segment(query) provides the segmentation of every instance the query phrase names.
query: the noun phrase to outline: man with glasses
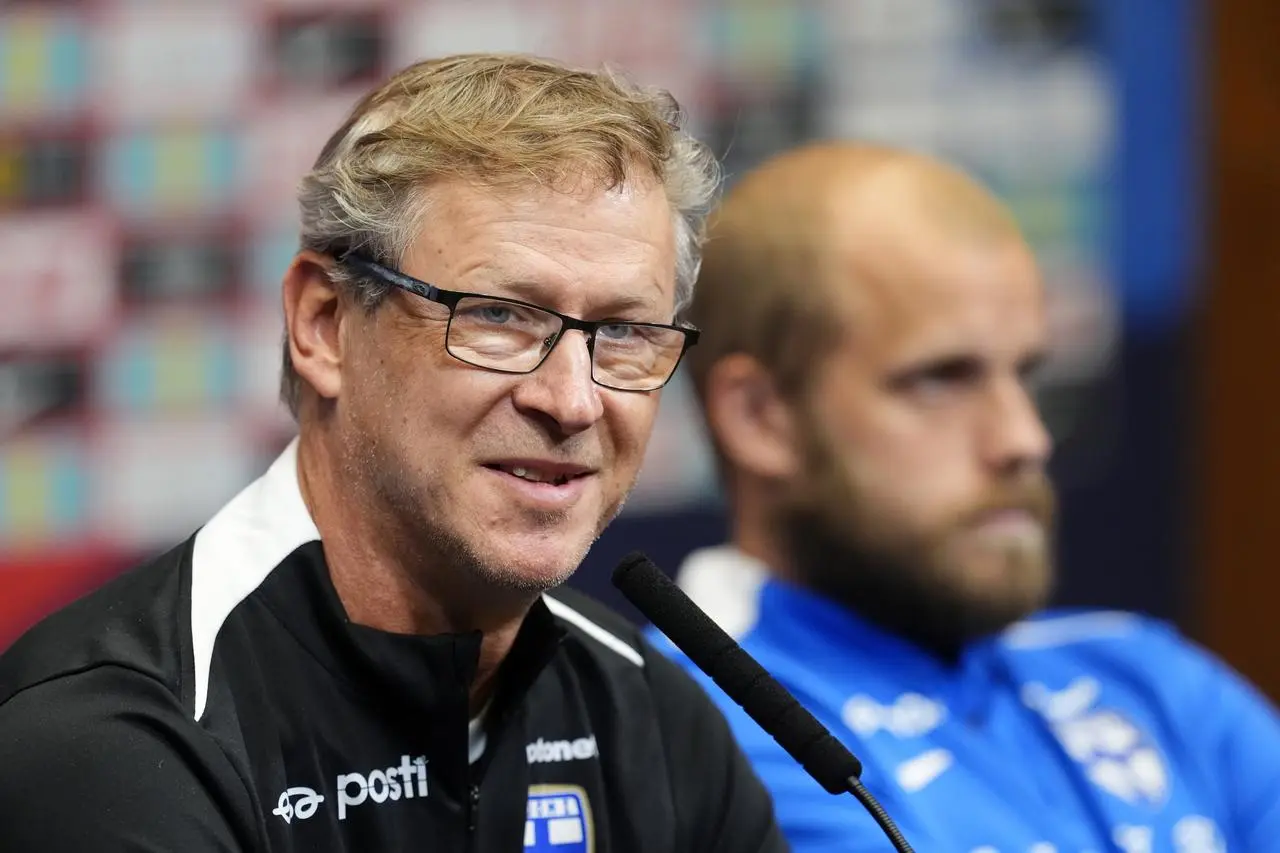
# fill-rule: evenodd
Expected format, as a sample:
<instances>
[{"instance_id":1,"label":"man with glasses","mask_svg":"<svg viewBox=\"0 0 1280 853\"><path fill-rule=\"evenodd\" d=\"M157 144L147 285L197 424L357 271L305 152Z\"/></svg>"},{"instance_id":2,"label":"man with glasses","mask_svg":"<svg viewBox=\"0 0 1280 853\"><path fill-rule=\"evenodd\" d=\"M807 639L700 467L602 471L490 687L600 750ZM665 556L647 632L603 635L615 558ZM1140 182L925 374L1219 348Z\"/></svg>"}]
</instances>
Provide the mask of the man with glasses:
<instances>
[{"instance_id":1,"label":"man with glasses","mask_svg":"<svg viewBox=\"0 0 1280 853\"><path fill-rule=\"evenodd\" d=\"M1053 581L1054 494L1047 473L1051 442L1036 407L1034 377L1050 346L1045 297L1035 259L1012 218L990 192L953 167L904 151L849 144L815 144L779 155L741 178L714 216L690 319L704 330L689 365L718 456L731 515L732 543L694 553L679 570L678 582L863 760L863 781L918 851L1033 853L1096 851L1203 853L1280 850L1280 726L1271 705L1228 668L1166 626L1124 612L1043 612ZM852 853L885 849L880 828L852 797L831 797L708 681L773 797L779 822L795 851Z\"/></svg>"},{"instance_id":2,"label":"man with glasses","mask_svg":"<svg viewBox=\"0 0 1280 853\"><path fill-rule=\"evenodd\" d=\"M445 333L445 348L451 355L471 365L507 373L531 373L542 364L566 331L580 330L586 337L593 381L605 387L623 391L658 391L669 381L688 347L696 342L699 332L691 327L657 323L605 321L584 321L532 303L488 295L444 290L354 254L345 254L338 262L447 308L449 312Z\"/></svg>"},{"instance_id":3,"label":"man with glasses","mask_svg":"<svg viewBox=\"0 0 1280 853\"><path fill-rule=\"evenodd\" d=\"M473 55L422 62L403 71L359 104L301 184L302 246L283 278L283 397L298 420L299 435L273 465L185 543L40 624L0 659L0 850L174 850L775 851L784 849L766 795L705 692L621 619L560 586L618 510L637 476L662 389L699 333L677 320L690 298L699 261L703 212L718 182L715 160L682 130L670 96L634 88L622 80L525 57Z\"/></svg>"}]
</instances>

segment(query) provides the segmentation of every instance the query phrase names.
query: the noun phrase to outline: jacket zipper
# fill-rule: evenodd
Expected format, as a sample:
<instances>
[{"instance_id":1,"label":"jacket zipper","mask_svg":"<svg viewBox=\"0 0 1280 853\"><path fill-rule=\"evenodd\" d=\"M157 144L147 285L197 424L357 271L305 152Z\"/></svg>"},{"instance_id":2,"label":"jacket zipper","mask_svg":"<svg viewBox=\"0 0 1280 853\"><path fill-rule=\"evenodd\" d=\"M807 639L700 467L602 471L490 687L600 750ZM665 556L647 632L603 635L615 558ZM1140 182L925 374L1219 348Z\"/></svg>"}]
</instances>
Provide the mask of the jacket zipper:
<instances>
[{"instance_id":1,"label":"jacket zipper","mask_svg":"<svg viewBox=\"0 0 1280 853\"><path fill-rule=\"evenodd\" d=\"M471 843L475 844L476 831L478 824L478 813L480 798L480 789L479 785L472 783L469 792L468 815L468 829Z\"/></svg>"}]
</instances>

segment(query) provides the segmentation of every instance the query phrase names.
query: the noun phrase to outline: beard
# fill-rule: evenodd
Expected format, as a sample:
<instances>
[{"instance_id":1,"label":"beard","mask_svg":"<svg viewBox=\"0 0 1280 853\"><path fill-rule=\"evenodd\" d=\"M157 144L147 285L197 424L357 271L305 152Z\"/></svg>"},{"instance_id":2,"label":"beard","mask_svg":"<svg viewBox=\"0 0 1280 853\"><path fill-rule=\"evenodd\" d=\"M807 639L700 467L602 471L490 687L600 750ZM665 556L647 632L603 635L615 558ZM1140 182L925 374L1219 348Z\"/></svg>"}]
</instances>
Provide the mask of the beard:
<instances>
[{"instance_id":1,"label":"beard","mask_svg":"<svg viewBox=\"0 0 1280 853\"><path fill-rule=\"evenodd\" d=\"M807 474L784 500L777 520L799 582L885 629L951 660L970 642L999 631L1044 606L1052 593L1054 574L1051 555L1056 499L1047 477L1041 470L1013 471L944 522L927 528L911 525L885 508L872 489L855 483L839 455L826 440L811 435ZM964 538L983 517L1002 510L1024 510L1040 523L1045 535L1032 541L965 543Z\"/></svg>"}]
</instances>

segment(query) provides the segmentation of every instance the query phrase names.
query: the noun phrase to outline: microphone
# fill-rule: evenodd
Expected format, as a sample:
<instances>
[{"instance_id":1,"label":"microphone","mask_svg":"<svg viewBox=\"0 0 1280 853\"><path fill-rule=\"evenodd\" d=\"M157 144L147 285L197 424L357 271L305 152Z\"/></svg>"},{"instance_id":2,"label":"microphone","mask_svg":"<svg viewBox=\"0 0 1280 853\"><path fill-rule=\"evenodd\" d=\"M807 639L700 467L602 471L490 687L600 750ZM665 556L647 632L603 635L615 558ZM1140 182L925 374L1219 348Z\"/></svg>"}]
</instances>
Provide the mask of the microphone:
<instances>
[{"instance_id":1,"label":"microphone","mask_svg":"<svg viewBox=\"0 0 1280 853\"><path fill-rule=\"evenodd\" d=\"M612 583L646 618L707 675L830 794L852 793L875 819L899 853L913 853L912 849L881 805L860 782L862 763L726 632L713 622L687 595L642 552L630 552L613 571Z\"/></svg>"}]
</instances>

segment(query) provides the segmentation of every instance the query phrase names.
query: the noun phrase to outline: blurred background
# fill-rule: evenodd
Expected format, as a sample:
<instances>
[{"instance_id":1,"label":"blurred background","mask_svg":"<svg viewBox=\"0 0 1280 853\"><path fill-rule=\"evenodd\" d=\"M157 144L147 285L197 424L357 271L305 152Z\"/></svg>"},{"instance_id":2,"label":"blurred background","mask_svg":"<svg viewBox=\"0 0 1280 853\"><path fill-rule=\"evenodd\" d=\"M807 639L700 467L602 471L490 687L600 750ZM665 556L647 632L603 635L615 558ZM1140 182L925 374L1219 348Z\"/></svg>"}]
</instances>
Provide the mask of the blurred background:
<instances>
[{"instance_id":1,"label":"blurred background","mask_svg":"<svg viewBox=\"0 0 1280 853\"><path fill-rule=\"evenodd\" d=\"M531 51L585 64L612 63L642 82L671 88L687 109L690 126L724 157L730 181L765 155L810 138L840 136L879 140L939 154L970 168L1008 200L1039 253L1051 288L1056 352L1042 405L1059 444L1055 472L1064 497L1061 603L1130 608L1172 620L1279 694L1267 513L1280 464L1270 446L1280 431L1265 370L1280 256L1271 246L1280 169L1280 75L1264 39L1280 30L1274 3L1230 0L1201 0L268 0L12 0L0 7L0 649L42 614L185 536L263 469L293 433L277 401L281 274L296 246L295 184L362 91L395 68L426 55L482 49ZM637 493L573 582L625 610L606 579L618 557L638 546L671 571L685 554L724 535L711 463L688 389L679 377L669 390Z\"/></svg>"}]
</instances>

